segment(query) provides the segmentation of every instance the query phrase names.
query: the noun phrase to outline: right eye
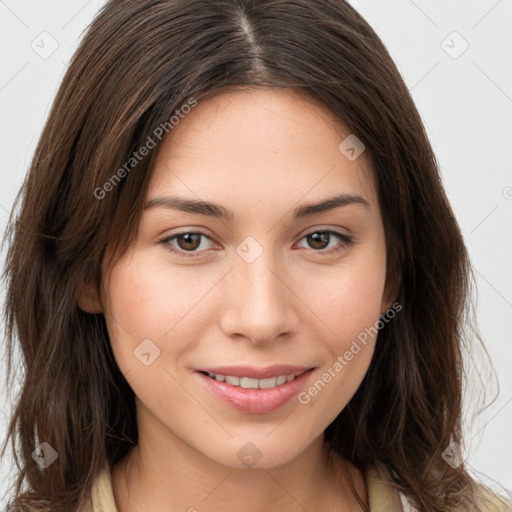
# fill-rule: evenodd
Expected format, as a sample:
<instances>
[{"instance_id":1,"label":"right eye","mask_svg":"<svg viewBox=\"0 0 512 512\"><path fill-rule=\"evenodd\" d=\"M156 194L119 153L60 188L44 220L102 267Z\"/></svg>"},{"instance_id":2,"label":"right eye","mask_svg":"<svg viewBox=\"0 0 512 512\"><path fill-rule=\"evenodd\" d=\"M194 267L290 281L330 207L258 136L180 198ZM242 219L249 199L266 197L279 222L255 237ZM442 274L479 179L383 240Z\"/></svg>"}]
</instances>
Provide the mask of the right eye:
<instances>
[{"instance_id":1,"label":"right eye","mask_svg":"<svg viewBox=\"0 0 512 512\"><path fill-rule=\"evenodd\" d=\"M159 240L158 243L164 245L169 252L175 253L183 257L195 257L200 256L203 251L197 251L200 247L204 246L202 239L212 240L207 235L201 232L183 232L165 237Z\"/></svg>"}]
</instances>

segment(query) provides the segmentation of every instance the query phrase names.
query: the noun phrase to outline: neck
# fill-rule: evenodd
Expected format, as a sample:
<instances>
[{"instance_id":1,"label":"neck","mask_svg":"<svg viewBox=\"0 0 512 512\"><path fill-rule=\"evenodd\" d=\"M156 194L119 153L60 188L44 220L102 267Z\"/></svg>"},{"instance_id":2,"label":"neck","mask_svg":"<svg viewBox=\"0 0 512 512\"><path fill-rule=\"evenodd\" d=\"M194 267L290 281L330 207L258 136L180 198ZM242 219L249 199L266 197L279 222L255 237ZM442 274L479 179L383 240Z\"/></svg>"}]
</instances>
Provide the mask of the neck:
<instances>
[{"instance_id":1,"label":"neck","mask_svg":"<svg viewBox=\"0 0 512 512\"><path fill-rule=\"evenodd\" d=\"M228 467L206 457L169 432L156 418L139 422L139 442L112 470L112 486L118 512L140 512L150 510L154 512L174 511L201 512L208 510L258 512L262 510L269 512L281 512L285 510L358 511L362 510L351 488L348 477L350 472L357 492L367 506L367 492L364 479L354 466L336 456L329 456L322 435L316 439L299 455L286 463L276 467L243 469Z\"/></svg>"}]
</instances>

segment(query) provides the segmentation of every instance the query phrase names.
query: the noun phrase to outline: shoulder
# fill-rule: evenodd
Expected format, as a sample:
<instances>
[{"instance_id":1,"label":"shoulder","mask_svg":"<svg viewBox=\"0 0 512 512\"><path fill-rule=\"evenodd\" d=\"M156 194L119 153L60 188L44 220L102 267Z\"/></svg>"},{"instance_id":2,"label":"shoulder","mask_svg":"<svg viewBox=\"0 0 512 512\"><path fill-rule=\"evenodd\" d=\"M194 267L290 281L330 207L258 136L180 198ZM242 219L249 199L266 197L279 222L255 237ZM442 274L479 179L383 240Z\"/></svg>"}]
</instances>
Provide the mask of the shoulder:
<instances>
[{"instance_id":1,"label":"shoulder","mask_svg":"<svg viewBox=\"0 0 512 512\"><path fill-rule=\"evenodd\" d=\"M83 508L78 512L118 512L114 498L111 477L111 472L110 468L105 466L96 477L92 486L90 498Z\"/></svg>"},{"instance_id":2,"label":"shoulder","mask_svg":"<svg viewBox=\"0 0 512 512\"><path fill-rule=\"evenodd\" d=\"M486 512L512 512L512 502L507 500L502 496L494 492L488 488L483 486L484 485L479 485L477 495L478 499L478 503L481 509Z\"/></svg>"},{"instance_id":3,"label":"shoulder","mask_svg":"<svg viewBox=\"0 0 512 512\"><path fill-rule=\"evenodd\" d=\"M368 468L365 473L365 477L367 484L368 497L370 510L374 512L416 512L415 508L410 508L405 496L391 485L392 481L392 477L383 464L377 464Z\"/></svg>"},{"instance_id":4,"label":"shoulder","mask_svg":"<svg viewBox=\"0 0 512 512\"><path fill-rule=\"evenodd\" d=\"M377 512L418 512L418 510L407 496L393 486L393 479L390 473L383 464L378 464L369 468L365 474L367 482L370 510ZM476 487L476 500L478 505L483 512L512 512L512 503L497 493L477 482ZM456 512L469 512L471 511L461 509Z\"/></svg>"}]
</instances>

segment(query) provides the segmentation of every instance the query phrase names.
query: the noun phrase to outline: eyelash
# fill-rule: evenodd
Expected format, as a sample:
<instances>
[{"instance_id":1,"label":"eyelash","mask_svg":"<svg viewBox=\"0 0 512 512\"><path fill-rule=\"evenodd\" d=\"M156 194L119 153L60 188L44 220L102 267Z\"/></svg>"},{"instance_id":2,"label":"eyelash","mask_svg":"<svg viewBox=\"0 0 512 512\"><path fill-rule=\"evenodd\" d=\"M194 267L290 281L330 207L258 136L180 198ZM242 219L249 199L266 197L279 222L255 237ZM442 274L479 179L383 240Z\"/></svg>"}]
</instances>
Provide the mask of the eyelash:
<instances>
[{"instance_id":1,"label":"eyelash","mask_svg":"<svg viewBox=\"0 0 512 512\"><path fill-rule=\"evenodd\" d=\"M209 236L204 233L196 231L187 231L175 234L171 236L165 237L157 241L158 244L167 245L166 251L177 254L181 257L199 257L203 251L191 251L177 250L170 245L170 241L182 235L191 234L200 235L211 240ZM341 242L340 247L328 250L312 250L315 252L322 254L331 254L336 253L341 250L353 246L355 242L353 238L347 235L331 230L316 230L305 234L301 240L313 234L322 233L328 233L338 238Z\"/></svg>"}]
</instances>

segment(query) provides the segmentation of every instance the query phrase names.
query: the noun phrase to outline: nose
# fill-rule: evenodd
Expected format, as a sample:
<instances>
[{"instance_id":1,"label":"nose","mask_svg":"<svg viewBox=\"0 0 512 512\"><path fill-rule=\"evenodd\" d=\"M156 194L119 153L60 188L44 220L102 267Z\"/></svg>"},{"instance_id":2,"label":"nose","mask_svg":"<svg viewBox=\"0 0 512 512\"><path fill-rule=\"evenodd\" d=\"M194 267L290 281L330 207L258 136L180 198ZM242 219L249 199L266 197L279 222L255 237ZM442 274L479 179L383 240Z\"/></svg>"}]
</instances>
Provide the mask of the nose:
<instances>
[{"instance_id":1,"label":"nose","mask_svg":"<svg viewBox=\"0 0 512 512\"><path fill-rule=\"evenodd\" d=\"M299 323L296 308L300 302L293 292L293 286L283 265L277 265L271 250L265 250L254 262L248 263L238 256L235 259L234 267L225 278L225 296L223 300L223 308L220 325L225 335L231 337L242 337L257 345L268 344L275 340L278 336L295 332Z\"/></svg>"}]
</instances>

